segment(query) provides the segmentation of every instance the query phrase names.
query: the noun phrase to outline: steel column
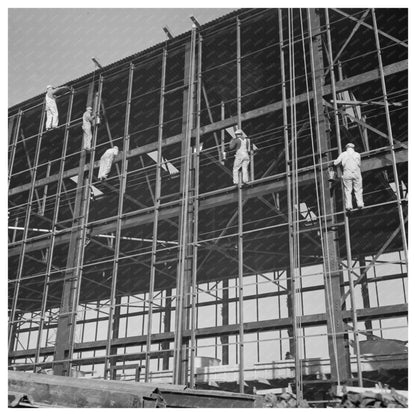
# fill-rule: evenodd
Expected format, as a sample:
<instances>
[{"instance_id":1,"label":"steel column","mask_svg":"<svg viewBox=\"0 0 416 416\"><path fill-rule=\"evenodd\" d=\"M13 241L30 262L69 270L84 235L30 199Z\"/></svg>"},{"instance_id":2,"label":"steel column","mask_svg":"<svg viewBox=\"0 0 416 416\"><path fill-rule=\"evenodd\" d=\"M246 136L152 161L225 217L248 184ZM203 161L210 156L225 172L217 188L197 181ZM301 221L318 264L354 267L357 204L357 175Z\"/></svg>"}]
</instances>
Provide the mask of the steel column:
<instances>
[{"instance_id":1,"label":"steel column","mask_svg":"<svg viewBox=\"0 0 416 416\"><path fill-rule=\"evenodd\" d=\"M192 183L191 172L191 138L193 122L194 84L196 28L194 25L191 32L191 39L186 48L185 55L185 79L188 78L187 83L188 87L184 92L184 106L183 127L184 139L182 143L181 152L182 159L181 168L181 206L179 222L179 253L177 273L176 296L176 312L174 354L173 384L185 384L187 377L187 353L185 350L183 335L183 330L187 327L189 322L186 309L187 305L187 288L189 290L191 270L191 240L192 226L191 228L192 215L189 202L190 184Z\"/></svg>"},{"instance_id":2,"label":"steel column","mask_svg":"<svg viewBox=\"0 0 416 416\"><path fill-rule=\"evenodd\" d=\"M343 215L344 219L344 226L346 243L347 261L347 272L351 295L351 311L353 326L353 335L357 358L357 362L358 382L360 387L363 387L362 371L358 327L355 298L354 283L352 275L352 265L351 244L350 237L349 218L345 210L345 205L344 196L342 196L344 209ZM325 12L325 18L327 38L329 64L331 81L333 105L334 105L335 126L338 149L340 154L342 151L341 136L339 120L338 106L336 92L336 83L335 78L331 35L328 9L326 7Z\"/></svg>"},{"instance_id":3,"label":"steel column","mask_svg":"<svg viewBox=\"0 0 416 416\"><path fill-rule=\"evenodd\" d=\"M67 150L69 134L69 124L71 119L74 96L74 89L71 92L67 114L67 122L65 128L60 167L59 174L59 178L56 191L54 205L54 213L52 218L50 244L48 248L48 255L46 261L46 268L44 285L43 289L40 315L39 330L36 349L34 372L38 371L36 365L39 361L40 357L40 351L42 340L42 334L44 325L49 288L51 273L53 266L53 256L55 245L54 246L59 215L59 211L61 199L61 193L63 182L63 173L65 169L65 159Z\"/></svg>"},{"instance_id":4,"label":"steel column","mask_svg":"<svg viewBox=\"0 0 416 416\"><path fill-rule=\"evenodd\" d=\"M87 150L81 150L80 164L78 171L78 180L73 212L73 220L64 279L60 312L58 320L58 327L56 337L54 374L67 376L71 375L71 364L74 348L74 337L76 328L77 312L77 308L83 272L82 267L83 261L90 200L90 191L92 182L93 170L91 168L94 164L96 137L97 139L97 128L95 127L93 135L93 141L90 156L89 166L87 163ZM99 90L97 94L97 102L101 99L102 86L103 80L100 76L99 86ZM98 103L95 103L94 113L97 114L97 107ZM85 179L85 172L88 172L88 177Z\"/></svg>"},{"instance_id":5,"label":"steel column","mask_svg":"<svg viewBox=\"0 0 416 416\"><path fill-rule=\"evenodd\" d=\"M86 194L84 172L86 157L85 151L82 151L80 161L77 187L76 191L73 222L72 221L71 232L66 265L64 272L65 276L64 278L61 302L56 338L55 355L54 359L57 363L54 367L54 374L70 376L70 361L71 357L69 352L71 343L70 338L71 328L74 324L73 315L74 311L72 308L73 300L76 295L76 288L78 276L77 260L80 255L79 248L79 243L81 239L83 216L86 203Z\"/></svg>"},{"instance_id":6,"label":"steel column","mask_svg":"<svg viewBox=\"0 0 416 416\"><path fill-rule=\"evenodd\" d=\"M229 324L229 282L226 278L222 282L222 305L221 309L222 323L223 326ZM222 346L222 365L229 365L229 337L226 335L221 335L220 338Z\"/></svg>"},{"instance_id":7,"label":"steel column","mask_svg":"<svg viewBox=\"0 0 416 416\"><path fill-rule=\"evenodd\" d=\"M366 309L371 307L370 302L368 287L368 282L365 257L361 256L358 258L360 269L360 275L362 274L363 276L361 284L361 292L363 303L363 307ZM371 335L373 334L372 327L372 321L367 319L364 323L365 326L367 339L371 339Z\"/></svg>"},{"instance_id":8,"label":"steel column","mask_svg":"<svg viewBox=\"0 0 416 416\"><path fill-rule=\"evenodd\" d=\"M45 185L43 192L42 203L40 213L43 217L45 213L46 204L48 189L48 185ZM46 177L49 177L50 175L51 165L51 161L48 161L47 168Z\"/></svg>"},{"instance_id":9,"label":"steel column","mask_svg":"<svg viewBox=\"0 0 416 416\"><path fill-rule=\"evenodd\" d=\"M191 338L190 361L190 387L195 389L195 370L196 340L195 333L197 326L197 295L198 291L197 276L198 245L199 197L199 176L200 154L200 133L201 111L202 68L202 45L203 39L200 33L198 33L198 54L197 77L196 110L196 133L195 144L193 154L193 167L194 177L193 182L194 186L193 195L193 227L192 234L193 238L192 245L192 271L191 294Z\"/></svg>"},{"instance_id":10,"label":"steel column","mask_svg":"<svg viewBox=\"0 0 416 416\"><path fill-rule=\"evenodd\" d=\"M116 305L118 272L119 268L119 263L121 239L121 235L122 229L121 225L123 217L124 195L126 189L128 165L127 154L130 147L130 140L129 127L131 107L131 101L133 84L134 68L134 64L131 63L129 69L128 88L126 100L126 108L124 129L123 146L121 168L118 203L116 232L115 235L115 250L113 264L113 268L111 284L110 305L107 334L106 356L104 368L104 379L107 379L110 368L110 357L112 342L112 330L114 323L113 321Z\"/></svg>"},{"instance_id":11,"label":"steel column","mask_svg":"<svg viewBox=\"0 0 416 416\"><path fill-rule=\"evenodd\" d=\"M161 86L159 106L158 146L157 153L156 174L155 185L154 206L153 235L151 259L151 269L149 287L148 321L145 368L145 382L149 382L150 364L150 356L151 346L152 328L153 306L154 289L156 274L156 265L157 249L158 231L159 213L161 198L161 179L162 151L163 128L164 114L164 101L165 95L166 73L167 50L165 46L163 51L162 60Z\"/></svg>"},{"instance_id":12,"label":"steel column","mask_svg":"<svg viewBox=\"0 0 416 416\"><path fill-rule=\"evenodd\" d=\"M244 327L244 311L243 288L244 284L243 277L244 270L243 247L243 210L242 187L241 171L239 172L238 193L238 300L239 298L238 305L239 339L238 343L239 359L239 389L240 393L244 393ZM238 128L242 129L241 120L241 107L242 103L241 90L242 87L241 82L241 23L239 18L237 16L236 23L236 41L237 55L236 59L237 79L237 116Z\"/></svg>"},{"instance_id":13,"label":"steel column","mask_svg":"<svg viewBox=\"0 0 416 416\"><path fill-rule=\"evenodd\" d=\"M118 295L115 298L115 304L113 320L112 335L112 339L120 338L120 317L122 296ZM110 363L110 380L116 380L117 374L117 368L113 368L117 365L117 346L111 346L110 351L110 355L111 357L109 361ZM96 338L98 334L98 324L96 327ZM99 309L97 304L97 316L99 313ZM126 327L128 321L126 319Z\"/></svg>"},{"instance_id":14,"label":"steel column","mask_svg":"<svg viewBox=\"0 0 416 416\"><path fill-rule=\"evenodd\" d=\"M225 162L225 130L223 129L221 129L221 162L224 166ZM221 101L221 120L224 120L225 118L225 105L223 101Z\"/></svg>"},{"instance_id":15,"label":"steel column","mask_svg":"<svg viewBox=\"0 0 416 416\"><path fill-rule=\"evenodd\" d=\"M336 211L334 198L330 193L326 173L321 168L319 180L321 191L321 207L323 207L325 221L324 250L323 254L328 266L325 279L327 283L326 291L328 340L331 362L331 379L339 384L351 378L348 346L348 341L345 337L345 330L342 315L341 290L342 274L338 271L340 262L338 239L338 233L333 225L335 221L334 215ZM322 48L321 29L319 15L315 9L308 9L308 26L314 103L316 135L319 151L322 156L321 166L327 166L332 157L328 149L331 147L327 121L325 119L323 101L324 70Z\"/></svg>"},{"instance_id":16,"label":"steel column","mask_svg":"<svg viewBox=\"0 0 416 416\"><path fill-rule=\"evenodd\" d=\"M280 63L281 81L283 120L285 155L286 186L287 198L289 250L289 266L287 278L287 285L288 293L287 295L289 315L293 321L292 327L287 331L290 338L290 351L293 355L295 359L295 369L299 368L296 361L299 360L299 352L296 326L294 325L297 313L295 298L294 271L294 255L293 251L294 243L293 213L292 198L292 181L291 160L289 142L289 129L287 109L286 81L285 66L285 57L284 50L285 46L283 32L283 24L282 11L279 7L278 12ZM297 385L296 390L301 387Z\"/></svg>"},{"instance_id":17,"label":"steel column","mask_svg":"<svg viewBox=\"0 0 416 416\"><path fill-rule=\"evenodd\" d=\"M171 332L171 322L172 300L172 289L168 288L166 291L165 299L164 330L165 334ZM163 352L163 361L162 366L163 370L169 370L169 359L171 355L170 352ZM162 350L167 351L170 347L170 341L165 341L161 343Z\"/></svg>"}]
</instances>

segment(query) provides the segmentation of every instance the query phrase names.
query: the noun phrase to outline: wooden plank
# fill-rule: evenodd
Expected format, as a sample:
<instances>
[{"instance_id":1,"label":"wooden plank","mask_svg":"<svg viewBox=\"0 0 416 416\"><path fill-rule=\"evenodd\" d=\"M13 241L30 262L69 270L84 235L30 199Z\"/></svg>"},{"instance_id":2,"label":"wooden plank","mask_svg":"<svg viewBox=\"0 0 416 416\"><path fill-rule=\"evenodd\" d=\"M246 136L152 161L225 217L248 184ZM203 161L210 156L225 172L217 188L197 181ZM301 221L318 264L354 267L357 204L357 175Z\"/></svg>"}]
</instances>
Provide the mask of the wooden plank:
<instances>
[{"instance_id":1,"label":"wooden plank","mask_svg":"<svg viewBox=\"0 0 416 416\"><path fill-rule=\"evenodd\" d=\"M79 408L83 407L88 408L143 408L145 400L153 400L156 408L156 398L152 398L152 394L157 389L155 385L140 383L141 384L115 381L107 381L101 380L66 377L9 371L8 376L9 389L18 392L22 392L31 396L35 403L45 403L45 404Z\"/></svg>"}]
</instances>

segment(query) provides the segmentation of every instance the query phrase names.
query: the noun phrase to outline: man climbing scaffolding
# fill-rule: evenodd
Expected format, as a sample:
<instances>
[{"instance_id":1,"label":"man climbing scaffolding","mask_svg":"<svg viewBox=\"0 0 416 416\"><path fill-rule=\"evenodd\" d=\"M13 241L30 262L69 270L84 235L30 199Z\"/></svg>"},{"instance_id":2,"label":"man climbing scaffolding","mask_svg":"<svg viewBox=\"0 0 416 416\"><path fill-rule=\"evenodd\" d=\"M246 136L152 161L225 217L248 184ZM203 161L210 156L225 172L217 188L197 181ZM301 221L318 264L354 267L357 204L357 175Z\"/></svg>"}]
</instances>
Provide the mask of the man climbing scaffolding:
<instances>
[{"instance_id":1,"label":"man climbing scaffolding","mask_svg":"<svg viewBox=\"0 0 416 416\"><path fill-rule=\"evenodd\" d=\"M46 104L45 108L46 112L46 131L57 128L59 115L57 106L56 101L56 94L65 90L71 89L67 86L55 88L51 85L46 86L46 94L45 96Z\"/></svg>"},{"instance_id":2,"label":"man climbing scaffolding","mask_svg":"<svg viewBox=\"0 0 416 416\"><path fill-rule=\"evenodd\" d=\"M83 115L83 122L82 126L83 134L83 149L88 151L91 149L92 131L92 124L94 117L92 114L92 107L88 106L85 111Z\"/></svg>"},{"instance_id":3,"label":"man climbing scaffolding","mask_svg":"<svg viewBox=\"0 0 416 416\"><path fill-rule=\"evenodd\" d=\"M101 157L100 160L99 165L99 169L98 178L101 182L102 181L106 180L111 169L114 158L118 155L119 151L118 146L115 146L112 148L107 149Z\"/></svg>"},{"instance_id":4,"label":"man climbing scaffolding","mask_svg":"<svg viewBox=\"0 0 416 416\"><path fill-rule=\"evenodd\" d=\"M345 208L348 212L352 210L352 190L354 190L357 206L358 209L362 209L364 205L362 194L361 159L360 154L354 150L355 145L349 142L346 146L346 150L340 154L338 158L334 162L335 167L341 163L342 169L342 177L345 199Z\"/></svg>"},{"instance_id":5,"label":"man climbing scaffolding","mask_svg":"<svg viewBox=\"0 0 416 416\"><path fill-rule=\"evenodd\" d=\"M242 173L242 183L245 184L249 182L248 167L250 160L249 155L250 141L247 137L243 137L243 133L241 129L237 129L235 132L235 136L230 142L229 146L232 151L235 147L236 150L233 168L233 183L238 185L238 175L241 167Z\"/></svg>"}]
</instances>

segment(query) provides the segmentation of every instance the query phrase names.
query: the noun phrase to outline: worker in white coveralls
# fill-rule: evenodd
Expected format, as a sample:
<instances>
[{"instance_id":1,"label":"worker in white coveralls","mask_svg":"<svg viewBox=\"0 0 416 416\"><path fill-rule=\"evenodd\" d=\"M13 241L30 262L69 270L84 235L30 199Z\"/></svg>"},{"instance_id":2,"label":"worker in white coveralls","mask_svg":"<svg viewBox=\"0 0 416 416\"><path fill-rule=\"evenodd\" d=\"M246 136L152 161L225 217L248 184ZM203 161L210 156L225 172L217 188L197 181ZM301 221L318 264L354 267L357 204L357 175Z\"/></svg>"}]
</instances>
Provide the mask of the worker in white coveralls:
<instances>
[{"instance_id":1,"label":"worker in white coveralls","mask_svg":"<svg viewBox=\"0 0 416 416\"><path fill-rule=\"evenodd\" d=\"M94 118L92 114L92 108L91 106L87 106L85 111L83 115L83 121L82 125L83 135L83 149L87 150L88 152L91 148L92 134L92 123Z\"/></svg>"},{"instance_id":2,"label":"worker in white coveralls","mask_svg":"<svg viewBox=\"0 0 416 416\"><path fill-rule=\"evenodd\" d=\"M99 164L99 168L98 179L102 181L107 179L108 175L110 172L114 158L118 155L119 151L118 147L114 146L113 148L107 149L101 157L100 160Z\"/></svg>"},{"instance_id":3,"label":"worker in white coveralls","mask_svg":"<svg viewBox=\"0 0 416 416\"><path fill-rule=\"evenodd\" d=\"M46 130L50 130L56 128L58 125L58 115L59 117L56 101L56 94L64 90L71 89L67 86L55 88L51 85L46 86L46 94L45 98L46 104L45 108L46 110Z\"/></svg>"},{"instance_id":4,"label":"worker in white coveralls","mask_svg":"<svg viewBox=\"0 0 416 416\"><path fill-rule=\"evenodd\" d=\"M349 142L346 146L346 150L340 154L338 158L334 162L335 167L341 163L342 169L342 179L344 188L345 202L345 208L348 212L352 210L352 189L354 192L358 210L364 207L362 192L361 159L360 154L354 150L355 145Z\"/></svg>"},{"instance_id":5,"label":"worker in white coveralls","mask_svg":"<svg viewBox=\"0 0 416 416\"><path fill-rule=\"evenodd\" d=\"M235 132L235 136L230 142L229 146L231 150L236 148L236 150L233 168L233 183L238 185L238 178L239 170L242 169L242 180L243 184L248 183L249 179L248 170L249 160L249 153L250 141L247 137L243 137L243 132L238 128Z\"/></svg>"}]
</instances>

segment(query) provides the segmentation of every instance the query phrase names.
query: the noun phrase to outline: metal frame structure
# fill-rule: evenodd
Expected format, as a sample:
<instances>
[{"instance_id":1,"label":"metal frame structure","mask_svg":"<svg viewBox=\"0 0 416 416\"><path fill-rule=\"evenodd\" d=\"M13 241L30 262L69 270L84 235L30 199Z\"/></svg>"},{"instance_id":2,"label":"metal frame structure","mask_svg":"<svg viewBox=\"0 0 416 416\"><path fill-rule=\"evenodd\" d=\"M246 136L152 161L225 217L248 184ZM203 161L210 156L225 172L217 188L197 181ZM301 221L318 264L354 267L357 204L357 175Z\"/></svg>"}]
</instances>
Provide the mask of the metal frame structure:
<instances>
[{"instance_id":1,"label":"metal frame structure","mask_svg":"<svg viewBox=\"0 0 416 416\"><path fill-rule=\"evenodd\" d=\"M407 92L396 78L407 74L407 40L400 28L384 31L385 15L377 10L357 9L355 14L335 9L249 9L237 11L205 26L193 25L191 31L70 83L71 91L57 101L67 121L55 131L44 132L43 95L9 109L9 367L25 371L52 371L56 375L73 375L74 371L91 371L97 378L124 379L142 377L145 382L157 380L213 388L203 376L211 371L198 361L206 350L211 359L221 359L234 384L221 386L242 393L260 385L293 382L299 400L308 395L309 372L313 339L325 337L329 367L325 379L328 384L352 383L362 386L369 382L368 357L359 352L364 341L384 339L382 325L390 318L407 318L407 236L407 130L398 124L407 117ZM328 183L328 167L349 140L363 146L362 173L368 184L365 210L348 216L343 207L342 182ZM231 186L231 157L224 158L226 142L234 127L243 128L259 150L251 153L250 186ZM284 363L284 348L293 355L292 376L269 380L251 378L253 345L260 366L264 354ZM81 109L94 98L94 114L103 120L94 127L91 153L79 149ZM99 182L94 172L106 147L117 145L122 149L106 182ZM401 281L402 303L380 304L377 285ZM366 40L361 54L347 58L346 53L356 50L359 31L373 29L374 43ZM308 296L320 296L326 310L308 313ZM61 144L53 151L56 159L43 157L43 142ZM262 303L279 305L278 316L265 310ZM264 26L255 37L256 25L264 21ZM94 332L95 336L85 342L83 335ZM377 277L376 271L384 267L388 271ZM406 13L399 9L395 11L402 20ZM376 322L382 323L377 338ZM403 338L403 325L396 325ZM28 156L34 150L33 164Z\"/></svg>"}]
</instances>

